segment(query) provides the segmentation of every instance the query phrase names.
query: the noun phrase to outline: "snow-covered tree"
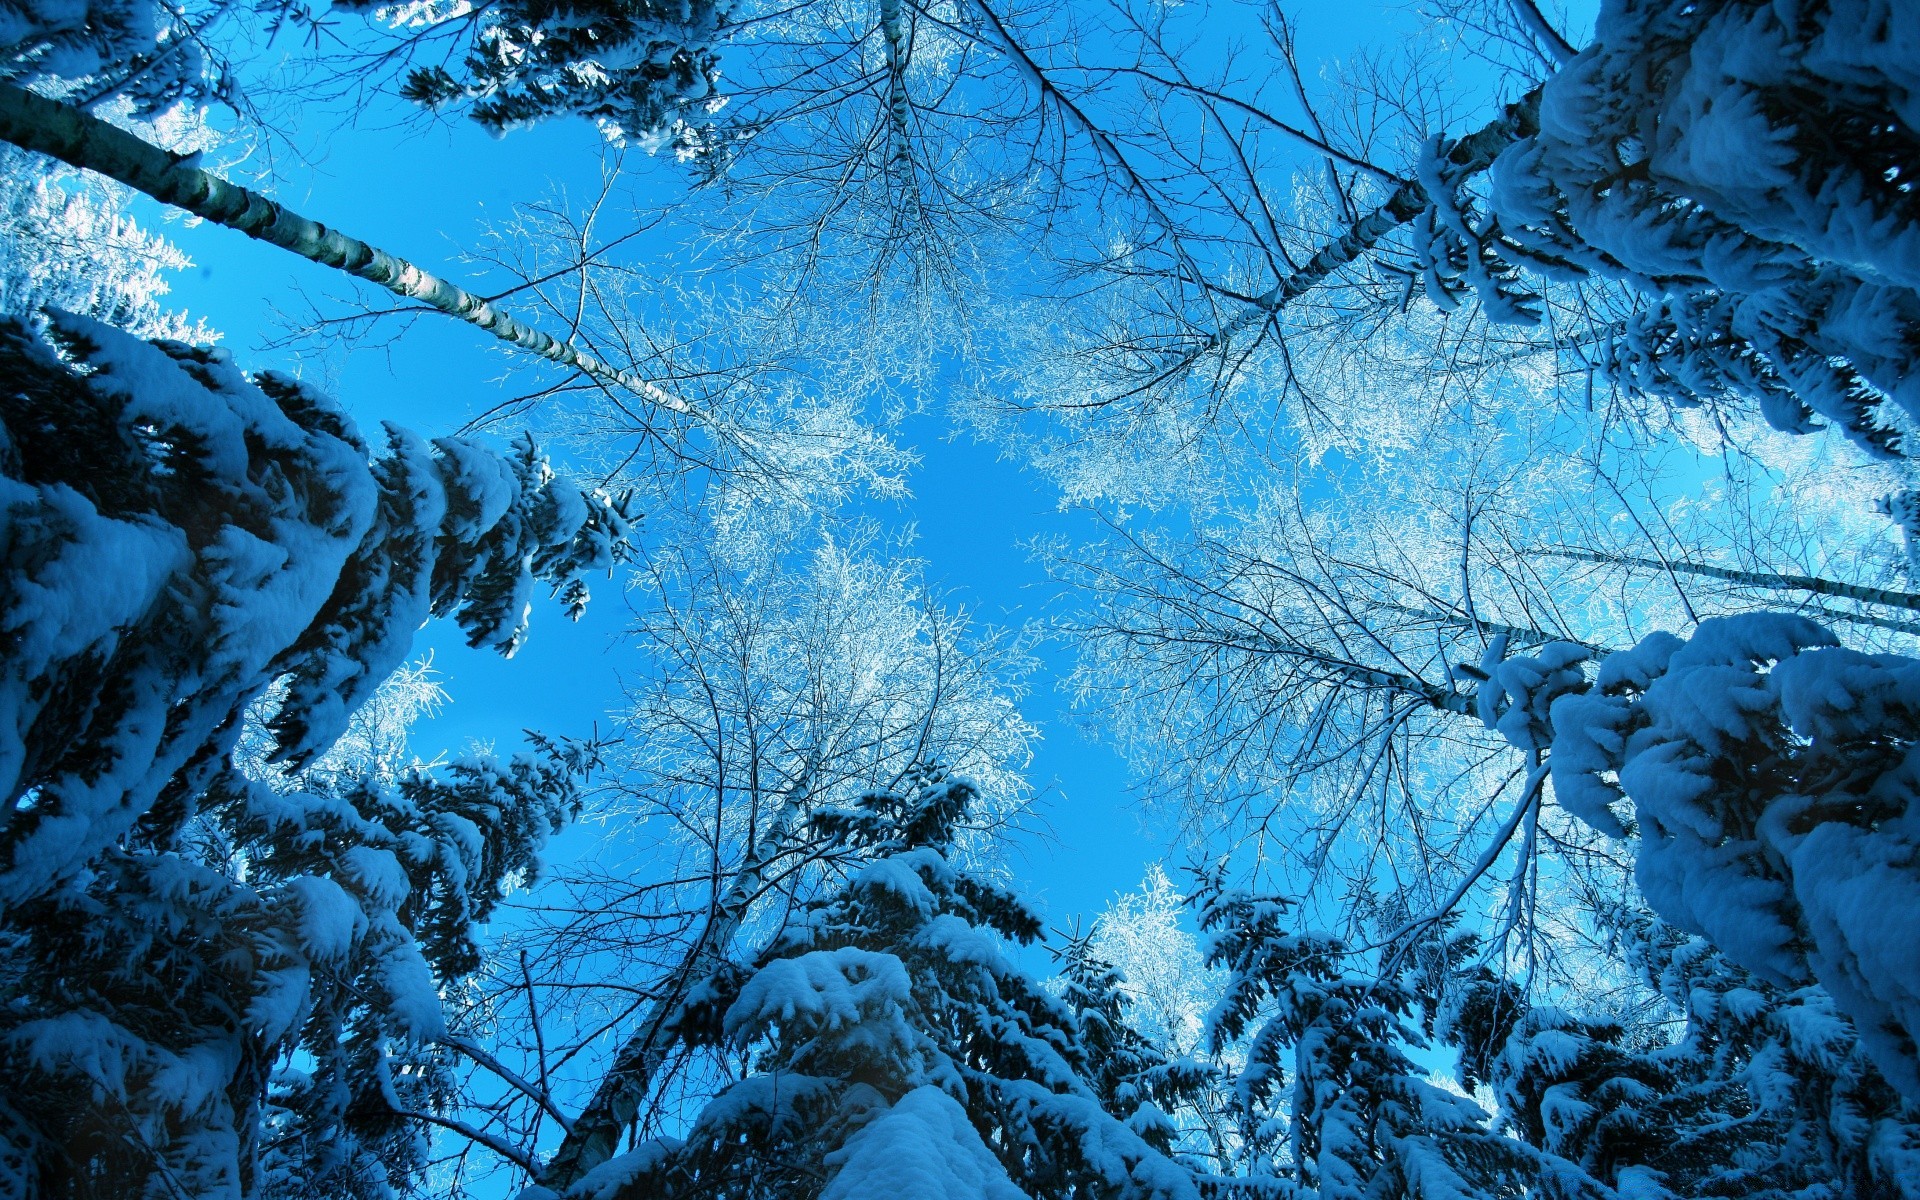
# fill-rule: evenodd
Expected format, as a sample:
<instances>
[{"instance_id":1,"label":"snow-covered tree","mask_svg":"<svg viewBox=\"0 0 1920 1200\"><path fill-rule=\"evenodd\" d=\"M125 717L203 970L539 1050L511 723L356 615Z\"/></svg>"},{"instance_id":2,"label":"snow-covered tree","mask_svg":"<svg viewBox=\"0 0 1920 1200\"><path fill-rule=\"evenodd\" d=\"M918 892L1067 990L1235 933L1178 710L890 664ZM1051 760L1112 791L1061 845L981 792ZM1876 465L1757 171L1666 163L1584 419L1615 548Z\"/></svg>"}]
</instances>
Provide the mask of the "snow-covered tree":
<instances>
[{"instance_id":1,"label":"snow-covered tree","mask_svg":"<svg viewBox=\"0 0 1920 1200\"><path fill-rule=\"evenodd\" d=\"M1905 940L1889 932L1920 922L1920 840L1913 769L1919 664L1903 656L1866 654L1840 647L1824 627L1779 613L1704 620L1689 640L1658 633L1603 660L1589 686L1575 652L1548 646L1559 667L1528 657L1503 666L1482 694L1509 739L1549 749L1555 796L1571 813L1613 837L1636 837L1636 875L1652 910L1682 929L1703 935L1735 963L1776 987L1789 988L1817 980L1857 1025L1862 1042L1889 1080L1910 1100L1920 1094L1920 969Z\"/></svg>"},{"instance_id":2,"label":"snow-covered tree","mask_svg":"<svg viewBox=\"0 0 1920 1200\"><path fill-rule=\"evenodd\" d=\"M1198 940L1181 922L1187 908L1185 896L1158 863L1149 864L1137 889L1118 896L1101 912L1087 936L1087 949L1095 958L1110 963L1119 974L1132 1011L1132 1023L1153 1042L1177 1056L1195 1053L1204 1041L1204 1019L1214 1000L1217 982L1204 970Z\"/></svg>"},{"instance_id":3,"label":"snow-covered tree","mask_svg":"<svg viewBox=\"0 0 1920 1200\"><path fill-rule=\"evenodd\" d=\"M1087 1059L1085 1074L1103 1108L1122 1117L1135 1132L1164 1154L1174 1155L1181 1132L1171 1113L1176 1108L1194 1103L1213 1082L1214 1069L1185 1055L1177 1057L1135 1025L1133 1011L1137 1006L1124 974L1097 954L1098 930L1068 939L1058 952L1061 964L1061 997L1079 1022L1080 1040Z\"/></svg>"},{"instance_id":4,"label":"snow-covered tree","mask_svg":"<svg viewBox=\"0 0 1920 1200\"><path fill-rule=\"evenodd\" d=\"M1539 132L1506 148L1492 167L1491 220L1474 225L1451 204L1451 183L1435 178L1428 187L1456 230L1455 253L1464 262L1480 262L1492 241L1551 276L1590 276L1624 286L1638 297L1623 327L1595 360L1621 384L1691 405L1735 396L1756 403L1776 428L1800 432L1829 421L1875 452L1903 452L1899 431L1920 413L1920 199L1908 177L1920 142L1920 113L1913 109L1915 14L1904 4L1851 0L1787 9L1742 0L1609 0L1601 5L1593 42L1562 66L1541 91ZM1510 276L1486 270L1473 280L1490 312L1531 320L1503 297L1514 289Z\"/></svg>"},{"instance_id":5,"label":"snow-covered tree","mask_svg":"<svg viewBox=\"0 0 1920 1200\"><path fill-rule=\"evenodd\" d=\"M971 622L930 595L915 561L885 556L858 533L845 540L809 526L789 540L737 528L730 514L698 531L704 541L655 550L629 596L636 613L632 644L650 666L631 678L613 770L592 815L607 822L607 836L594 855L562 872L556 884L569 898L539 912L519 936L532 969L510 973L489 1003L501 1053L538 1075L542 1049L567 1060L554 1085L573 1118L542 1169L543 1182L557 1192L615 1151L628 1126L666 1122L677 1103L676 1067L686 1056L669 1029L688 989L726 960L752 960L777 932L784 911L832 882L822 869L843 851L811 830L809 815L896 786L930 756L954 765L992 797L974 804L955 835L961 862L990 860L993 832L1017 820L1029 795L1023 777L1033 732L1016 705L1027 664L1020 640ZM547 1115L530 1108L527 1117L537 1135ZM544 1013L544 1029L529 1028L529 1011Z\"/></svg>"},{"instance_id":6,"label":"snow-covered tree","mask_svg":"<svg viewBox=\"0 0 1920 1200\"><path fill-rule=\"evenodd\" d=\"M991 1200L1079 1194L1171 1199L1197 1196L1191 1176L1101 1106L1075 1015L1010 960L1004 942L1029 943L1040 934L1039 920L1013 893L958 869L949 858L955 827L976 794L965 782L931 770L899 794L871 795L857 806L817 815L816 828L861 850L842 888L796 915L779 940L754 962L720 971L696 992L679 1027L684 1038L741 1051L751 1072L708 1104L681 1139L648 1142L586 1175L568 1194L600 1197L827 1197L836 1200L903 1195L971 1196Z\"/></svg>"},{"instance_id":7,"label":"snow-covered tree","mask_svg":"<svg viewBox=\"0 0 1920 1200\"><path fill-rule=\"evenodd\" d=\"M578 805L578 775L589 763L582 748L541 743L540 752L511 761L461 760L439 774L276 791L228 770L201 796L195 832L172 849L117 848L94 857L89 875L10 909L0 981L0 1081L0 1180L20 1196L388 1197L418 1181L445 1100L442 995L476 968L478 927L508 890L531 877L542 842Z\"/></svg>"},{"instance_id":8,"label":"snow-covered tree","mask_svg":"<svg viewBox=\"0 0 1920 1200\"><path fill-rule=\"evenodd\" d=\"M1615 1023L1582 1019L1555 1007L1527 1008L1509 986L1502 1019L1458 1012L1451 1023L1450 1039L1483 1063L1504 1120L1526 1142L1573 1161L1625 1197L1849 1197L1900 1200L1915 1194L1920 1114L1899 1099L1863 1052L1852 1027L1817 985L1781 990L1734 966L1709 944L1630 912L1611 920L1629 956L1682 1024L1673 1035L1631 1033ZM1489 1061L1478 1047L1494 1039L1503 1043Z\"/></svg>"},{"instance_id":9,"label":"snow-covered tree","mask_svg":"<svg viewBox=\"0 0 1920 1200\"><path fill-rule=\"evenodd\" d=\"M215 341L212 331L162 307L169 274L192 265L187 256L163 236L139 225L127 212L130 193L118 185L65 168L9 146L0 146L0 312L19 316L48 306L87 316L144 338L160 337L201 343Z\"/></svg>"},{"instance_id":10,"label":"snow-covered tree","mask_svg":"<svg viewBox=\"0 0 1920 1200\"><path fill-rule=\"evenodd\" d=\"M1201 874L1194 898L1201 930L1208 935L1207 962L1228 972L1226 991L1210 1018L1209 1037L1215 1052L1246 1036L1248 1059L1234 1084L1246 1108L1285 1124L1285 1154L1265 1188L1271 1195L1336 1200L1384 1195L1502 1197L1534 1196L1610 1200L1608 1191L1571 1162L1503 1135L1469 1098L1429 1082L1407 1051L1422 1044L1415 1011L1422 1000L1401 977L1367 974L1343 941L1326 935L1289 933L1284 925L1291 902L1227 887L1222 866Z\"/></svg>"},{"instance_id":11,"label":"snow-covered tree","mask_svg":"<svg viewBox=\"0 0 1920 1200\"><path fill-rule=\"evenodd\" d=\"M132 1195L177 1182L192 1194L248 1196L302 1172L344 1172L324 1187L385 1189L419 1167L415 1110L433 1116L422 1072L393 1063L394 1047L443 1035L438 989L474 970L473 926L531 866L543 836L574 805L579 751L392 780L312 777L272 789L229 765L251 704L271 690L271 758L298 767L321 755L404 659L414 631L430 615L454 615L474 643L510 653L521 641L535 581L551 584L575 614L587 599L582 577L625 552L622 506L559 481L528 440L506 457L457 438L426 445L395 428L378 460L330 401L286 376L245 377L221 354L172 342L147 343L88 319L52 311L43 333L14 320L0 327L7 537L4 624L11 642L0 705L7 802L0 828L6 1071L12 1096L47 1096L48 1104L8 1110L6 1164L27 1194ZM272 1075L298 1046L307 1076ZM262 1141L263 1104L279 1134Z\"/></svg>"},{"instance_id":12,"label":"snow-covered tree","mask_svg":"<svg viewBox=\"0 0 1920 1200\"><path fill-rule=\"evenodd\" d=\"M189 97L204 98L217 86L201 27L219 15L218 7L190 12L180 6L148 0L92 0L77 5L39 0L11 0L0 8L0 78L78 91L83 104L118 96L131 101L136 111L145 115L162 111Z\"/></svg>"},{"instance_id":13,"label":"snow-covered tree","mask_svg":"<svg viewBox=\"0 0 1920 1200\"><path fill-rule=\"evenodd\" d=\"M429 615L453 615L473 643L509 653L521 642L535 582L551 583L574 613L586 602L584 574L611 567L628 526L619 504L559 482L528 440L507 458L460 438L426 443L389 428L389 454L375 461L347 418L311 388L275 373L248 379L220 353L168 342L148 344L87 319L54 313L44 337L15 321L0 328L8 389L0 398L10 536L4 554L10 651L0 691L0 766L7 806L0 820L0 904L16 905L84 872L95 855L129 837L164 847L193 816L202 790L238 737L247 705L278 680L285 695L268 720L279 759L298 765L327 749L356 710L404 660L415 631Z\"/></svg>"},{"instance_id":14,"label":"snow-covered tree","mask_svg":"<svg viewBox=\"0 0 1920 1200\"><path fill-rule=\"evenodd\" d=\"M414 69L404 86L407 97L426 104L464 103L482 125L498 133L561 114L593 118L610 137L695 148L721 108L717 49L731 13L728 5L709 0L686 3L555 3L551 0L514 0L507 4L472 10L421 2L387 9L401 24L449 24L471 32L471 44L457 74L443 65ZM373 3L356 3L353 7L376 10Z\"/></svg>"}]
</instances>

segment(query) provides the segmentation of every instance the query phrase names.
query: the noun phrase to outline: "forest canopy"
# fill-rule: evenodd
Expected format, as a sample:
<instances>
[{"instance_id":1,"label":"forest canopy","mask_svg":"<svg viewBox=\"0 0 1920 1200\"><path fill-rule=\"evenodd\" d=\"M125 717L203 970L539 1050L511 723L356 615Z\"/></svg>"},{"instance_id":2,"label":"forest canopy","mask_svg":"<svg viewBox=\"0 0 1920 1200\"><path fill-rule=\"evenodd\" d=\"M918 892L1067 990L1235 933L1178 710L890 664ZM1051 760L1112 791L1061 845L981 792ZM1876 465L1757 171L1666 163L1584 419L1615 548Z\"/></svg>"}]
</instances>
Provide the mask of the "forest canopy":
<instances>
[{"instance_id":1,"label":"forest canopy","mask_svg":"<svg viewBox=\"0 0 1920 1200\"><path fill-rule=\"evenodd\" d=\"M1361 10L1309 0L573 0L305 4L304 0L0 0L0 1166L0 1196L689 1200L1910 1200L1920 1196L1920 82L1920 7L1900 0L1430 0Z\"/></svg>"}]
</instances>

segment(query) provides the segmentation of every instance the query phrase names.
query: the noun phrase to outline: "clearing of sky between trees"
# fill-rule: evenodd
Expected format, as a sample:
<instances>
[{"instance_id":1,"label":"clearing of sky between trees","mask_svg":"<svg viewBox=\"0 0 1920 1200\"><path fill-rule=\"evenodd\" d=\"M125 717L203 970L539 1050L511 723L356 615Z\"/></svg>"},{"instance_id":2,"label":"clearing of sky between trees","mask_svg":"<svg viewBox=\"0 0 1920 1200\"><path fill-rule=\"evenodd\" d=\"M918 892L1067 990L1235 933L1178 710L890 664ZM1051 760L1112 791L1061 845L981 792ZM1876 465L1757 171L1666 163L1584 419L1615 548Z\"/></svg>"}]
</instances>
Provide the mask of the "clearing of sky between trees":
<instances>
[{"instance_id":1,"label":"clearing of sky between trees","mask_svg":"<svg viewBox=\"0 0 1920 1200\"><path fill-rule=\"evenodd\" d=\"M1358 12L1312 0L354 1L0 0L0 1196L65 1200L1524 1200L1920 1200L1920 5L1906 0L1431 0Z\"/></svg>"}]
</instances>

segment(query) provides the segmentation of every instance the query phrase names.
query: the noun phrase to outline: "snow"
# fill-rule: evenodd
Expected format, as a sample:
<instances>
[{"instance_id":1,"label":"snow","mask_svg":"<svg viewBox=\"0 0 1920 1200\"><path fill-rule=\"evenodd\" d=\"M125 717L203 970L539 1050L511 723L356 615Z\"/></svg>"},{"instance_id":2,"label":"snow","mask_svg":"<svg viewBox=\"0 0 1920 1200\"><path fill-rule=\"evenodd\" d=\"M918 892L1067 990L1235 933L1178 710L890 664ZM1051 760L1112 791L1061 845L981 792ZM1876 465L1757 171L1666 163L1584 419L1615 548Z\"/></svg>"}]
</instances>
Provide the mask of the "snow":
<instances>
[{"instance_id":1,"label":"snow","mask_svg":"<svg viewBox=\"0 0 1920 1200\"><path fill-rule=\"evenodd\" d=\"M907 856L890 856L872 861L862 866L854 875L849 888L856 893L870 890L888 893L893 903L899 904L921 917L929 916L934 906L933 895L915 868L917 864Z\"/></svg>"},{"instance_id":2,"label":"snow","mask_svg":"<svg viewBox=\"0 0 1920 1200\"><path fill-rule=\"evenodd\" d=\"M937 1087L923 1086L906 1093L895 1104L850 1137L842 1147L826 1156L824 1162L833 1171L820 1200L1027 1200L983 1142L960 1105Z\"/></svg>"},{"instance_id":3,"label":"snow","mask_svg":"<svg viewBox=\"0 0 1920 1200\"><path fill-rule=\"evenodd\" d=\"M614 1157L585 1173L567 1192L568 1200L617 1200L623 1189L632 1185L634 1181L655 1170L684 1145L679 1139L665 1138L646 1141L626 1153ZM551 1190L535 1186L521 1191L517 1200L557 1200Z\"/></svg>"},{"instance_id":4,"label":"snow","mask_svg":"<svg viewBox=\"0 0 1920 1200\"><path fill-rule=\"evenodd\" d=\"M1544 84L1539 133L1508 146L1492 165L1488 197L1495 220L1470 225L1454 181L1425 166L1420 174L1434 200L1429 221L1446 226L1449 254L1493 320L1528 321L1533 314L1491 262L1507 255L1550 277L1596 276L1640 294L1624 335L1608 344L1598 363L1618 384L1683 405L1737 399L1757 404L1776 429L1806 433L1824 416L1874 455L1899 454L1878 406L1889 399L1909 416L1920 415L1920 374L1910 349L1920 318L1920 225L1899 174L1912 127L1868 127L1864 113L1910 112L1914 105L1913 6L1888 0L1852 0L1833 6L1609 0L1601 5L1593 40ZM1808 128L1832 129L1834 136L1809 138Z\"/></svg>"},{"instance_id":5,"label":"snow","mask_svg":"<svg viewBox=\"0 0 1920 1200\"><path fill-rule=\"evenodd\" d=\"M1892 931L1920 927L1920 758L1910 747L1920 740L1920 661L1846 650L1821 626L1792 614L1755 613L1703 621L1685 642L1661 633L1603 662L1589 691L1568 691L1553 702L1551 758L1556 795L1570 812L1614 837L1626 834L1618 802L1630 800L1640 839L1634 874L1648 903L1669 922L1707 937L1739 965L1779 988L1817 979L1855 1023L1866 1046L1890 1081L1909 1096L1920 1096L1920 945ZM1901 749L1890 753L1875 748L1891 737Z\"/></svg>"},{"instance_id":6,"label":"snow","mask_svg":"<svg viewBox=\"0 0 1920 1200\"><path fill-rule=\"evenodd\" d=\"M371 846L357 845L348 847L340 856L341 872L372 905L389 909L398 909L411 892L411 884L393 851Z\"/></svg>"},{"instance_id":7,"label":"snow","mask_svg":"<svg viewBox=\"0 0 1920 1200\"><path fill-rule=\"evenodd\" d=\"M301 949L317 961L336 961L342 959L355 947L366 928L366 917L350 895L335 881L323 877L301 876L287 881L283 886L295 913L295 924Z\"/></svg>"},{"instance_id":8,"label":"snow","mask_svg":"<svg viewBox=\"0 0 1920 1200\"><path fill-rule=\"evenodd\" d=\"M756 1036L769 1025L797 1025L811 1029L836 1030L898 1014L911 1002L911 987L905 968L896 956L849 947L834 950L814 951L789 959L776 959L756 971L724 1015L724 1028L729 1037L742 1038Z\"/></svg>"}]
</instances>

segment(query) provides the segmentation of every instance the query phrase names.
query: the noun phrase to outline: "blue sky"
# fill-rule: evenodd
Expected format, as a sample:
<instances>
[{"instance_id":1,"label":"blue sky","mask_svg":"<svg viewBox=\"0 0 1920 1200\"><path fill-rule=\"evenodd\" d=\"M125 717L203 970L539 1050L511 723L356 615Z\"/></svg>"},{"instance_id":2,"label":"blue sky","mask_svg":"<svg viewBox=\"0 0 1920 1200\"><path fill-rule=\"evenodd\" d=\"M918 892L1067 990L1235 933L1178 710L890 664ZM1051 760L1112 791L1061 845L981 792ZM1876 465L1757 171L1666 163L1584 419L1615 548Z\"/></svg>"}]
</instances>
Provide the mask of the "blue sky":
<instances>
[{"instance_id":1,"label":"blue sky","mask_svg":"<svg viewBox=\"0 0 1920 1200\"><path fill-rule=\"evenodd\" d=\"M460 118L436 122L386 93L372 92L358 111L314 108L271 113L273 196L301 212L457 279L473 277L456 254L477 241L485 222L559 187L580 198L598 187L603 142L585 120L555 120L496 140ZM447 433L510 394L528 377L482 333L449 320L421 317L401 336L299 362L292 351L266 347L280 330L275 311L305 313L308 303L354 292L343 276L227 230L173 222L168 231L197 263L176 282L173 301L218 328L244 367L297 369L340 399L366 428L391 420L429 436ZM993 624L1016 624L1044 614L1054 590L1022 546L1037 534L1086 532L1080 516L1057 511L1057 494L1045 481L968 438L951 439L947 418L932 404L896 434L921 454L911 501L872 512L895 527L913 524L932 586ZM1029 777L1041 795L1035 817L1044 830L1012 847L1011 867L1056 925L1095 914L1114 894L1137 885L1148 862L1165 857L1166 840L1144 832L1127 797L1126 770L1115 754L1082 735L1057 682L1072 663L1059 647L1047 647L1025 709L1043 734ZM510 747L523 726L563 735L585 732L618 703L618 671L635 663L619 637L626 619L616 584L608 583L583 621L571 627L550 607L537 611L527 647L510 663L464 648L452 626L436 625L423 632L418 649L431 653L454 702L418 738L424 753L486 740ZM1415 9L1356 11L1330 4L1289 5L1308 64L1417 26ZM664 203L685 190L675 170L653 170L646 184ZM1456 80L1470 96L1487 91L1474 80ZM1260 9L1227 11L1254 24ZM354 18L342 18L338 30L350 36ZM157 206L145 205L144 218L159 220Z\"/></svg>"},{"instance_id":2,"label":"blue sky","mask_svg":"<svg viewBox=\"0 0 1920 1200\"><path fill-rule=\"evenodd\" d=\"M279 152L274 197L301 212L455 278L473 277L454 257L488 217L561 184L581 195L596 186L601 139L586 122L557 122L496 140L465 124L387 126L374 119L343 128L334 114L314 112L286 132L307 162ZM224 229L175 221L166 230L196 261L176 282L170 302L210 321L245 368L295 370L334 394L366 429L389 420L428 436L449 433L525 383L485 335L449 320L423 317L396 340L376 339L349 353L330 352L302 361L293 350L268 346L282 330L275 316L350 293L352 285L338 274ZM898 436L922 454L910 501L868 510L896 527L915 526L930 585L989 624L1016 625L1042 614L1053 588L1022 547L1034 535L1078 527L1043 480L969 438L953 439L943 414L912 417ZM1132 889L1165 846L1144 832L1126 798L1126 769L1114 753L1081 734L1056 683L1072 663L1061 649L1047 646L1025 710L1043 733L1029 776L1039 793L1034 831L1011 848L1009 866L1055 925L1096 914L1118 892ZM584 733L619 703L619 671L638 665L620 637L627 619L616 582L608 581L581 622L570 626L551 605L537 606L527 645L512 662L466 648L452 625L436 621L415 643L432 657L453 702L415 738L423 754L480 741L511 749L523 727L561 735ZM146 206L142 219L161 221L157 206ZM662 188L678 185L670 172L660 172ZM592 843L569 838L558 849Z\"/></svg>"}]
</instances>

